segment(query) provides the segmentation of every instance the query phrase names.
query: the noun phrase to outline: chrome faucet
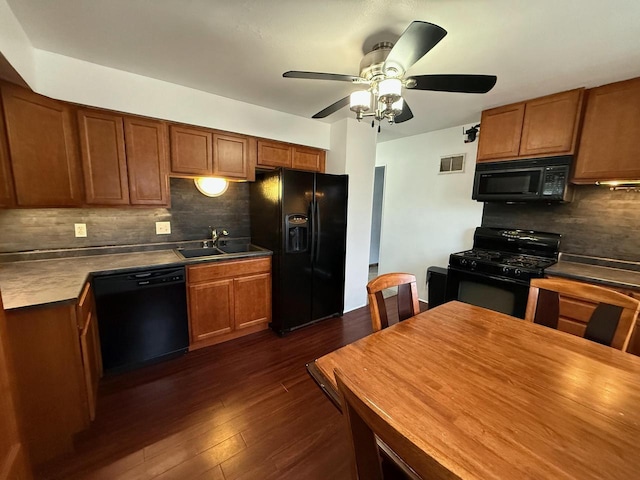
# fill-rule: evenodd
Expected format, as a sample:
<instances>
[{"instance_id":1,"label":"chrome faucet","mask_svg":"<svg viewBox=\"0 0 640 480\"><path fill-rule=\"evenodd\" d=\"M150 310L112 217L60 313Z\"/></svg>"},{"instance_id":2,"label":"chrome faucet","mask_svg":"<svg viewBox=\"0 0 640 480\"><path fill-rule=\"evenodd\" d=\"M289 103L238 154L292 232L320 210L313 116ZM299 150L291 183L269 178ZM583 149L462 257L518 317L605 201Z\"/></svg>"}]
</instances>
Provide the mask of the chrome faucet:
<instances>
[{"instance_id":1,"label":"chrome faucet","mask_svg":"<svg viewBox=\"0 0 640 480\"><path fill-rule=\"evenodd\" d=\"M220 237L225 237L229 235L228 231L222 228L219 232L216 228L209 227L211 231L212 246L214 247L214 248L218 246L218 242L220 239Z\"/></svg>"}]
</instances>

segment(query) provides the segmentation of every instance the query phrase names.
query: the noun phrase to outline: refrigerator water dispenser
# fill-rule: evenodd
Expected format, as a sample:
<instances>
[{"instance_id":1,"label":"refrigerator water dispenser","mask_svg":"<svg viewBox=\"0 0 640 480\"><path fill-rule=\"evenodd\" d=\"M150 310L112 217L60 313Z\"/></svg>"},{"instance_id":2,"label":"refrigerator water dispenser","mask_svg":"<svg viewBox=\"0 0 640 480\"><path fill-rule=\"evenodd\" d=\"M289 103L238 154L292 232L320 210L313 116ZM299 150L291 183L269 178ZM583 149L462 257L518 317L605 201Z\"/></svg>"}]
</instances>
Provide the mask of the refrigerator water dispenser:
<instances>
[{"instance_id":1,"label":"refrigerator water dispenser","mask_svg":"<svg viewBox=\"0 0 640 480\"><path fill-rule=\"evenodd\" d=\"M308 216L301 214L292 214L286 216L285 222L287 235L286 252L288 253L305 252L308 250Z\"/></svg>"}]
</instances>

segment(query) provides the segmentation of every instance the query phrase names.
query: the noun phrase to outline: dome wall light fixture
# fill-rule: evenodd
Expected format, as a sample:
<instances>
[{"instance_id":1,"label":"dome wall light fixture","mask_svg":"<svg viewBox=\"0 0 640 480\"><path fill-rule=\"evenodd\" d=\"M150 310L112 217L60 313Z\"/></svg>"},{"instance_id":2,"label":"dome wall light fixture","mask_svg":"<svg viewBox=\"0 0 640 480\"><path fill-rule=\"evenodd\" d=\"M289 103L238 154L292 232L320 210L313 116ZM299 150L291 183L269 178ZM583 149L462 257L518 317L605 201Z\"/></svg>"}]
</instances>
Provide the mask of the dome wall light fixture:
<instances>
[{"instance_id":1,"label":"dome wall light fixture","mask_svg":"<svg viewBox=\"0 0 640 480\"><path fill-rule=\"evenodd\" d=\"M195 185L199 192L206 196L211 197L219 197L227 191L228 187L228 182L226 179L217 177L199 177L194 179Z\"/></svg>"}]
</instances>

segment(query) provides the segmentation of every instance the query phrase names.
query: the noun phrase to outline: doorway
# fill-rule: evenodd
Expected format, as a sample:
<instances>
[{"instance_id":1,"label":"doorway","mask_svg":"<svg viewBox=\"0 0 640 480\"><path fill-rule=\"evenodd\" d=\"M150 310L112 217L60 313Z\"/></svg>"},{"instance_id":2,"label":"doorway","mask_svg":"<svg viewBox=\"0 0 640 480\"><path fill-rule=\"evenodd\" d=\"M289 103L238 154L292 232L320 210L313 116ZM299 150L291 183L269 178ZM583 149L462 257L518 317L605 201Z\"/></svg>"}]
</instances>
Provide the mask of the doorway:
<instances>
[{"instance_id":1,"label":"doorway","mask_svg":"<svg viewBox=\"0 0 640 480\"><path fill-rule=\"evenodd\" d=\"M375 168L373 196L371 235L370 242L369 269L369 279L375 278L378 273L378 269L380 246L382 215L385 170L385 166L379 166Z\"/></svg>"}]
</instances>

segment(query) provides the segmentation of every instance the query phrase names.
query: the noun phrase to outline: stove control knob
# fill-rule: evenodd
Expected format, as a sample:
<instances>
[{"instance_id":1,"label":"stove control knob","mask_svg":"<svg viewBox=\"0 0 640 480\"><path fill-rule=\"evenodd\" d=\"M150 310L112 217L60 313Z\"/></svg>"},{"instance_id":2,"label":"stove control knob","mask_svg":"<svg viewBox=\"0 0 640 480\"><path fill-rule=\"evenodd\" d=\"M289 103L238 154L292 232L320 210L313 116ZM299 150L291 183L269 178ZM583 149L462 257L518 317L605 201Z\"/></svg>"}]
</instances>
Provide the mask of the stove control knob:
<instances>
[{"instance_id":1,"label":"stove control knob","mask_svg":"<svg viewBox=\"0 0 640 480\"><path fill-rule=\"evenodd\" d=\"M467 260L465 259L461 259L460 261L460 265L465 266L467 264Z\"/></svg>"},{"instance_id":2,"label":"stove control knob","mask_svg":"<svg viewBox=\"0 0 640 480\"><path fill-rule=\"evenodd\" d=\"M515 269L514 273L516 276L520 276L522 273L520 269Z\"/></svg>"},{"instance_id":3,"label":"stove control knob","mask_svg":"<svg viewBox=\"0 0 640 480\"><path fill-rule=\"evenodd\" d=\"M502 272L505 274L508 274L510 271L509 267L505 266L502 268Z\"/></svg>"},{"instance_id":4,"label":"stove control knob","mask_svg":"<svg viewBox=\"0 0 640 480\"><path fill-rule=\"evenodd\" d=\"M476 268L477 264L477 262L476 261L472 261L471 264L471 268L474 269Z\"/></svg>"}]
</instances>

